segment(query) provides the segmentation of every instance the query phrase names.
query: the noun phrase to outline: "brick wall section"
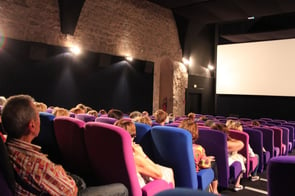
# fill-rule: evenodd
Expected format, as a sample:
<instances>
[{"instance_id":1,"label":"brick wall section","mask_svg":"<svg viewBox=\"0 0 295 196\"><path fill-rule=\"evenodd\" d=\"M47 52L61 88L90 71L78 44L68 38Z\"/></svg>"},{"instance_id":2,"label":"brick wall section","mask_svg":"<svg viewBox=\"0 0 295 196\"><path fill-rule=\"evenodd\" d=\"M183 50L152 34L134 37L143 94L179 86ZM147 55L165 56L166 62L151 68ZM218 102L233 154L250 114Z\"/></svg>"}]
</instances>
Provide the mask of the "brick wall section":
<instances>
[{"instance_id":1,"label":"brick wall section","mask_svg":"<svg viewBox=\"0 0 295 196\"><path fill-rule=\"evenodd\" d=\"M161 63L161 59L168 58L176 62L181 60L181 49L178 37L177 28L171 11L144 0L86 0L82 9L76 28L74 36L67 36L61 33L60 28L59 9L57 0L0 0L0 31L7 37L20 40L39 42L52 45L67 46L68 42L73 42L78 44L84 49L97 52L123 56L130 55L135 58L154 62L155 66L154 85L154 93L153 108L159 108L159 75L157 72ZM179 100L175 93L173 99Z\"/></svg>"}]
</instances>

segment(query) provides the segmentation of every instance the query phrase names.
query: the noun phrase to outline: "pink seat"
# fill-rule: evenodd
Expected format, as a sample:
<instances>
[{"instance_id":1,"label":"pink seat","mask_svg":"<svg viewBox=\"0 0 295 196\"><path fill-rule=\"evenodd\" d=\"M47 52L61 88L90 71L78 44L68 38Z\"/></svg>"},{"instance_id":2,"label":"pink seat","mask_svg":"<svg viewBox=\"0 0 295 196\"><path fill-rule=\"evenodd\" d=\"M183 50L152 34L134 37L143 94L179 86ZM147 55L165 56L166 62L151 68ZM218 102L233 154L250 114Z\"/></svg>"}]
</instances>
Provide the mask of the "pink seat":
<instances>
[{"instance_id":1,"label":"pink seat","mask_svg":"<svg viewBox=\"0 0 295 196\"><path fill-rule=\"evenodd\" d=\"M106 184L113 183L117 182L122 183L128 188L130 195L138 196L139 195L153 195L161 191L166 189L171 188L171 185L162 180L156 180L146 184L141 190L137 176L133 154L131 143L131 138L128 132L121 128L116 126L104 123L96 122L87 122L85 130L85 138L86 146L89 157L90 162L94 172L100 184Z\"/></svg>"},{"instance_id":2,"label":"pink seat","mask_svg":"<svg viewBox=\"0 0 295 196\"><path fill-rule=\"evenodd\" d=\"M79 175L83 177L87 182L91 182L92 172L90 166L89 160L87 154L84 137L85 126L85 122L78 119L73 118L69 117L56 117L54 120L54 126L57 143L61 153L63 165L66 170Z\"/></svg>"},{"instance_id":3,"label":"pink seat","mask_svg":"<svg viewBox=\"0 0 295 196\"><path fill-rule=\"evenodd\" d=\"M242 141L244 144L244 146L242 150L238 152L241 154L246 158L246 165L245 163L246 169L246 173L244 173L244 177L247 178L251 172L253 172L256 167L257 167L258 163L258 158L256 157L250 157L249 154L248 145L249 147L249 137L248 133L235 130L230 130L230 137L231 137L238 140Z\"/></svg>"}]
</instances>

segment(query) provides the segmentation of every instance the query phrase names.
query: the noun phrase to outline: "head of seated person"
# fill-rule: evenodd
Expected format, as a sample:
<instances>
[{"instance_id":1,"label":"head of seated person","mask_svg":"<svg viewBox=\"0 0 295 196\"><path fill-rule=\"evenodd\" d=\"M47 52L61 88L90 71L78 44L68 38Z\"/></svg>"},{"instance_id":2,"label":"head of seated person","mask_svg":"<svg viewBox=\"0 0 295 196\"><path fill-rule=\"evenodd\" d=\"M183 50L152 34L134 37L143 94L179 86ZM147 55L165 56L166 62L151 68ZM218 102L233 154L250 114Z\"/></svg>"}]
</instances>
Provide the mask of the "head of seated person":
<instances>
[{"instance_id":1,"label":"head of seated person","mask_svg":"<svg viewBox=\"0 0 295 196\"><path fill-rule=\"evenodd\" d=\"M138 117L134 119L134 123L135 122L146 124L150 126L152 126L152 121L149 116L140 116L142 117Z\"/></svg>"},{"instance_id":2,"label":"head of seated person","mask_svg":"<svg viewBox=\"0 0 295 196\"><path fill-rule=\"evenodd\" d=\"M117 119L118 120L122 119L124 114L123 113L121 110L115 109L110 109L108 112L108 117Z\"/></svg>"},{"instance_id":3,"label":"head of seated person","mask_svg":"<svg viewBox=\"0 0 295 196\"><path fill-rule=\"evenodd\" d=\"M70 113L67 109L59 107L55 107L53 110L52 114L56 116L56 117L63 116L70 116Z\"/></svg>"},{"instance_id":4,"label":"head of seated person","mask_svg":"<svg viewBox=\"0 0 295 196\"><path fill-rule=\"evenodd\" d=\"M134 119L142 116L142 113L138 111L134 111L130 113L129 116L131 119Z\"/></svg>"},{"instance_id":5,"label":"head of seated person","mask_svg":"<svg viewBox=\"0 0 295 196\"><path fill-rule=\"evenodd\" d=\"M169 122L169 120L167 112L163 111L165 110L160 109L158 110L154 113L155 121L161 125L164 125L167 119Z\"/></svg>"}]
</instances>

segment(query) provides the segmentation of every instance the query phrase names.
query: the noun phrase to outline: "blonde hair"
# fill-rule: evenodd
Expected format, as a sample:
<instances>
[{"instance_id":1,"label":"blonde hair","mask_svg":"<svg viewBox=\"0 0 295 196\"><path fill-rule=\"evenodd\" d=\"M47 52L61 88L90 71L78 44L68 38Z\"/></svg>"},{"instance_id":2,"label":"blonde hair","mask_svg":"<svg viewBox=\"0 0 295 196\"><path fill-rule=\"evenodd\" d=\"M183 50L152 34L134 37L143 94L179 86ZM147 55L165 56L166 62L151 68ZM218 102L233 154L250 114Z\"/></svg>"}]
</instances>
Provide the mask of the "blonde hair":
<instances>
[{"instance_id":1,"label":"blonde hair","mask_svg":"<svg viewBox=\"0 0 295 196\"><path fill-rule=\"evenodd\" d=\"M52 114L56 116L56 117L61 116L69 116L70 114L68 110L64 108L59 107L55 107L53 110Z\"/></svg>"},{"instance_id":2,"label":"blonde hair","mask_svg":"<svg viewBox=\"0 0 295 196\"><path fill-rule=\"evenodd\" d=\"M132 136L130 137L135 137L136 135L136 128L134 123L129 119L119 119L121 120L117 120L114 124L114 125L122 128L129 132L129 134Z\"/></svg>"},{"instance_id":3,"label":"blonde hair","mask_svg":"<svg viewBox=\"0 0 295 196\"><path fill-rule=\"evenodd\" d=\"M137 122L146 124L152 126L152 120L147 116L140 116L142 117L138 117L134 119L134 122Z\"/></svg>"}]
</instances>

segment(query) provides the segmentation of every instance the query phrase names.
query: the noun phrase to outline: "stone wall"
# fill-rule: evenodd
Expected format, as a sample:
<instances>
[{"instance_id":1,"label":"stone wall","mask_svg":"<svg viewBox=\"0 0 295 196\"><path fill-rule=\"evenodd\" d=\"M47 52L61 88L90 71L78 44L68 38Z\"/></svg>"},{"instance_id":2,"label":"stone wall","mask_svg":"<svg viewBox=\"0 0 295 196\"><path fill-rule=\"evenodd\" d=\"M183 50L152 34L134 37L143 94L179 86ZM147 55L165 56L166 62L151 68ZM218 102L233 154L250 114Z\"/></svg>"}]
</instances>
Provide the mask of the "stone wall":
<instances>
[{"instance_id":1,"label":"stone wall","mask_svg":"<svg viewBox=\"0 0 295 196\"><path fill-rule=\"evenodd\" d=\"M171 10L166 9L144 0L86 0L83 7L73 36L62 34L60 30L60 24L58 0L0 0L0 33L6 37L20 40L37 42L61 46L67 46L72 43L78 44L83 49L91 51L123 56L128 55L132 56L137 59L145 60L154 62L154 93L153 106L154 110L159 107L159 73L162 57L168 58L174 62L180 62L182 58L182 54L178 36L176 24ZM173 103L178 104L183 103L183 95L181 94L187 86L187 77L181 78L183 75L175 71L174 82ZM172 106L177 110L182 110L176 113L184 114L184 105L183 109L177 105ZM176 65L174 70L179 70Z\"/></svg>"}]
</instances>

